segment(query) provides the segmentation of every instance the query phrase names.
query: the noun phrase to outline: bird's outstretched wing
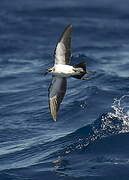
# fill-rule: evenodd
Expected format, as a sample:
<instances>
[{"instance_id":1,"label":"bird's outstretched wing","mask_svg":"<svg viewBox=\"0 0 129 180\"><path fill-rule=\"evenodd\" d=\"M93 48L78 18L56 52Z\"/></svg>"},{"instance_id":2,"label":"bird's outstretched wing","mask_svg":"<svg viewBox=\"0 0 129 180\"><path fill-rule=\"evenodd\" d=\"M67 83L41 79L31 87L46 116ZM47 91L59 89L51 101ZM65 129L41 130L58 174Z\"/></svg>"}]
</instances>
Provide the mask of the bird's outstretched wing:
<instances>
[{"instance_id":1,"label":"bird's outstretched wing","mask_svg":"<svg viewBox=\"0 0 129 180\"><path fill-rule=\"evenodd\" d=\"M71 34L72 26L70 23L65 29L60 38L56 46L55 51L55 64L69 64L70 59L71 55Z\"/></svg>"},{"instance_id":2,"label":"bird's outstretched wing","mask_svg":"<svg viewBox=\"0 0 129 180\"><path fill-rule=\"evenodd\" d=\"M52 81L48 90L49 92L49 107L52 118L52 119L56 121L57 117L57 114L60 104L62 101L65 94L67 85L67 81L66 78L58 77L55 76L54 78L54 75Z\"/></svg>"}]
</instances>

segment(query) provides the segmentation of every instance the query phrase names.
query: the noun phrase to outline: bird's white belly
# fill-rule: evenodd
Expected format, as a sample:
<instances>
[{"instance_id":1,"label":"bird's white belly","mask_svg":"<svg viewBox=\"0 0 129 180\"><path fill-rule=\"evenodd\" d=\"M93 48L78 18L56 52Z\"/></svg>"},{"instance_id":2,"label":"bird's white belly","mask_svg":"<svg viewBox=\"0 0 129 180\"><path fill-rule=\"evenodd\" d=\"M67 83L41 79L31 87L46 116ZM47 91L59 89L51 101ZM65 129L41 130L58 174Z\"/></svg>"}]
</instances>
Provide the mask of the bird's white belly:
<instances>
[{"instance_id":1,"label":"bird's white belly","mask_svg":"<svg viewBox=\"0 0 129 180\"><path fill-rule=\"evenodd\" d=\"M58 76L64 77L68 77L74 75L75 71L74 73L73 66L67 65L58 64L58 65L53 66L55 67L55 71L52 73Z\"/></svg>"}]
</instances>

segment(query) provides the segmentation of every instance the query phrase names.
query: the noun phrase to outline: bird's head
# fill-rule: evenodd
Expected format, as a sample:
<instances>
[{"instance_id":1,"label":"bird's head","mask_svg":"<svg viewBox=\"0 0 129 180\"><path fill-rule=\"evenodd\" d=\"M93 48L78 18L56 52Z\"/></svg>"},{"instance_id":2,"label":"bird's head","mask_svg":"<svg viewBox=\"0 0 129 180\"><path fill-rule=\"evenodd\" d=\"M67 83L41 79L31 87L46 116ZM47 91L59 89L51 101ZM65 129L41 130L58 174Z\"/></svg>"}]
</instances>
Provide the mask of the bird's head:
<instances>
[{"instance_id":1,"label":"bird's head","mask_svg":"<svg viewBox=\"0 0 129 180\"><path fill-rule=\"evenodd\" d=\"M49 73L53 72L54 68L53 67L49 67L45 73L43 74L46 75Z\"/></svg>"},{"instance_id":2,"label":"bird's head","mask_svg":"<svg viewBox=\"0 0 129 180\"><path fill-rule=\"evenodd\" d=\"M53 67L49 67L48 70L48 72L53 72Z\"/></svg>"}]
</instances>

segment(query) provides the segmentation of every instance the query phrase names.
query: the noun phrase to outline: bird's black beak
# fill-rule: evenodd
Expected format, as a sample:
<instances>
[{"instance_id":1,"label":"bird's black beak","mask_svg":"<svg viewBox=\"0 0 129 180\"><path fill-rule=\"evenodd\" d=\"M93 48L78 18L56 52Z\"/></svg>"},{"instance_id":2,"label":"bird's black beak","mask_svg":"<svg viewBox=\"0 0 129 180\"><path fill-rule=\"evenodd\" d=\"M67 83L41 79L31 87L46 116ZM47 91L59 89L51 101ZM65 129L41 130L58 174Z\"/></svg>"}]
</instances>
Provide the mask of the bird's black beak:
<instances>
[{"instance_id":1,"label":"bird's black beak","mask_svg":"<svg viewBox=\"0 0 129 180\"><path fill-rule=\"evenodd\" d=\"M53 71L52 70L51 68L48 68L46 72L43 73L44 77L45 76L49 73Z\"/></svg>"},{"instance_id":2,"label":"bird's black beak","mask_svg":"<svg viewBox=\"0 0 129 180\"><path fill-rule=\"evenodd\" d=\"M46 72L42 74L45 76L48 74L48 71L47 70Z\"/></svg>"}]
</instances>

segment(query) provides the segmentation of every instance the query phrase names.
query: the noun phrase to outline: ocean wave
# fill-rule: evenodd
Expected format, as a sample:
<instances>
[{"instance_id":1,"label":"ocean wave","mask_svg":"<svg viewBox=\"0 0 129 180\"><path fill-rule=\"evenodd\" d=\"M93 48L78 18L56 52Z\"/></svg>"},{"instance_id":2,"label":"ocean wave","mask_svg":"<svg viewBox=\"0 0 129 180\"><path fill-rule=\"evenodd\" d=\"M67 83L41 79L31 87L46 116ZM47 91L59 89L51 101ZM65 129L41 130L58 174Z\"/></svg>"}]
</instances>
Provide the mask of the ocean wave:
<instances>
[{"instance_id":1,"label":"ocean wave","mask_svg":"<svg viewBox=\"0 0 129 180\"><path fill-rule=\"evenodd\" d=\"M99 139L104 139L102 138L109 137L115 135L117 135L123 133L128 133L129 131L129 114L128 116L129 110L129 95L124 95L119 99L114 99L114 101L112 105L112 112L109 112L105 114L103 114L95 121L93 123L79 129L73 133L63 138L63 141L72 142L74 142L67 147L60 151L56 153L61 156L64 155L68 154L74 151L82 150L88 148L89 144L90 144Z\"/></svg>"}]
</instances>

